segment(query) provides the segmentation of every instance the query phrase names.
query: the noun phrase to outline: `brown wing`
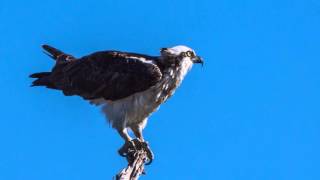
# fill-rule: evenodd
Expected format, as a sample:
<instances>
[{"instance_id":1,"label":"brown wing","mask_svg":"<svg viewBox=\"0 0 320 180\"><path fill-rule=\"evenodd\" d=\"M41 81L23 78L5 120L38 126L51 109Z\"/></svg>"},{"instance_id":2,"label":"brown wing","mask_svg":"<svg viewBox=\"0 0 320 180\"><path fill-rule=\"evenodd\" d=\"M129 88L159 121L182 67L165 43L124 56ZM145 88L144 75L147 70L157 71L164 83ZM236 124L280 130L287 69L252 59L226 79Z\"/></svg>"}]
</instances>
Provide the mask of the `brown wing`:
<instances>
[{"instance_id":1,"label":"brown wing","mask_svg":"<svg viewBox=\"0 0 320 180\"><path fill-rule=\"evenodd\" d=\"M97 52L77 60L57 64L53 69L49 79L50 79L51 84L54 84L54 88L62 90L65 95L78 95L86 99L103 98L107 100L117 100L145 90L153 86L162 79L162 75L158 66L153 63L155 57L148 56L130 53L125 53L117 51L103 51L101 52Z\"/></svg>"}]
</instances>

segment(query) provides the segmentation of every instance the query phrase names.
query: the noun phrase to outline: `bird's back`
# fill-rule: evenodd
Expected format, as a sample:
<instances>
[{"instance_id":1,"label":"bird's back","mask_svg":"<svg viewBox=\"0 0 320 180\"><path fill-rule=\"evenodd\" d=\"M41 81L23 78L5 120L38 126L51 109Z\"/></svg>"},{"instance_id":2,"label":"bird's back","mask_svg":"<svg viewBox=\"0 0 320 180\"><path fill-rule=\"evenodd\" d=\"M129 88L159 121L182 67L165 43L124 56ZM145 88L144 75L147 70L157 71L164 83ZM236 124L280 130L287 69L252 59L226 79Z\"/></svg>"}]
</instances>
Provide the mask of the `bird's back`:
<instances>
[{"instance_id":1,"label":"bird's back","mask_svg":"<svg viewBox=\"0 0 320 180\"><path fill-rule=\"evenodd\" d=\"M51 72L47 72L45 77L43 76L30 75L34 78L39 78L32 84L36 86L44 86L55 89L62 90L65 95L78 95L86 99L93 99L102 98L113 101L127 97L135 93L143 91L154 85L161 80L162 74L158 66L153 63L154 59L149 59L155 57L131 53L125 53L118 51L103 51L94 53L79 59L65 60L66 61L61 60L62 52L57 50L53 52L49 51L57 61ZM56 49L46 48L46 50L56 50Z\"/></svg>"}]
</instances>

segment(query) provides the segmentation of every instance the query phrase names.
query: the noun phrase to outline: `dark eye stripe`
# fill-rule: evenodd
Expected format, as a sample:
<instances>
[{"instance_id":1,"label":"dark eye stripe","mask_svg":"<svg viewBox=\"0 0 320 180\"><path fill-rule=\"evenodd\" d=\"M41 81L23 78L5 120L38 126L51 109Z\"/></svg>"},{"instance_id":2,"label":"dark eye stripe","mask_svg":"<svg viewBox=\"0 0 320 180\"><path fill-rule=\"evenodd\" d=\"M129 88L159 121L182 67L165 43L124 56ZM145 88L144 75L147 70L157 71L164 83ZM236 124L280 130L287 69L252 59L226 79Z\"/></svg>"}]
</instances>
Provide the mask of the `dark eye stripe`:
<instances>
[{"instance_id":1,"label":"dark eye stripe","mask_svg":"<svg viewBox=\"0 0 320 180\"><path fill-rule=\"evenodd\" d=\"M191 51L186 51L188 52L182 52L180 55L184 57L193 57L194 55L195 54Z\"/></svg>"},{"instance_id":2,"label":"dark eye stripe","mask_svg":"<svg viewBox=\"0 0 320 180\"><path fill-rule=\"evenodd\" d=\"M193 52L189 51L187 51L187 55L188 57L192 57L193 56Z\"/></svg>"}]
</instances>

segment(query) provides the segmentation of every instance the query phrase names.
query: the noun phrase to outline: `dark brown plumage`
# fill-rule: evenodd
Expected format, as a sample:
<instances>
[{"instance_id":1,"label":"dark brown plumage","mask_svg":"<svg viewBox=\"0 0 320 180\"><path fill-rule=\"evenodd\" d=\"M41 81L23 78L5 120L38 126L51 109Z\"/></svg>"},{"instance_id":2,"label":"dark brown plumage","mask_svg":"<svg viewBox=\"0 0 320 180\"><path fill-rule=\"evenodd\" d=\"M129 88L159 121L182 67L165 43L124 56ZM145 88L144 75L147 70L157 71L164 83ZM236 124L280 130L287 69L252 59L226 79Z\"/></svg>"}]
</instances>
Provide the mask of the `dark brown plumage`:
<instances>
[{"instance_id":1,"label":"dark brown plumage","mask_svg":"<svg viewBox=\"0 0 320 180\"><path fill-rule=\"evenodd\" d=\"M147 89L154 85L161 80L162 74L159 68L154 64L154 61L157 57L148 56L134 53L128 53L117 51L105 51L97 52L87 56L77 59L70 55L64 53L50 46L44 45L43 48L49 52L51 57L56 60L56 64L53 68L51 72L45 72L32 74L30 77L38 79L33 82L32 86L45 86L54 89L62 90L65 95L78 95L86 99L90 99L103 98L107 100L117 100Z\"/></svg>"}]
</instances>

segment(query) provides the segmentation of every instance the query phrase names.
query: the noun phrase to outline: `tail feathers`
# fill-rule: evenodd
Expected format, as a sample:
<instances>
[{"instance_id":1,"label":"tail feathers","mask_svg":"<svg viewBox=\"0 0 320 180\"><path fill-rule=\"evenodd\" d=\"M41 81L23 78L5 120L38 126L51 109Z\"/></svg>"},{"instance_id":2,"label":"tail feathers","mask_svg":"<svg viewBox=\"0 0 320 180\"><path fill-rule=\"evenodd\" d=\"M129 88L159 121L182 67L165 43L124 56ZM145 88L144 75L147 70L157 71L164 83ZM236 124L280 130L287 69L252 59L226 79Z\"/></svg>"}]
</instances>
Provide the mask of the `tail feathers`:
<instances>
[{"instance_id":1,"label":"tail feathers","mask_svg":"<svg viewBox=\"0 0 320 180\"><path fill-rule=\"evenodd\" d=\"M31 86L33 87L34 86L45 86L49 88L55 88L54 84L51 82L50 77L51 73L49 72L41 72L39 73L35 73L30 75L31 78L38 78L34 81L33 81Z\"/></svg>"},{"instance_id":2,"label":"tail feathers","mask_svg":"<svg viewBox=\"0 0 320 180\"><path fill-rule=\"evenodd\" d=\"M42 47L45 51L45 55L46 54L53 59L59 61L68 61L73 60L76 58L71 55L65 53L55 48L48 45L42 45Z\"/></svg>"},{"instance_id":3,"label":"tail feathers","mask_svg":"<svg viewBox=\"0 0 320 180\"><path fill-rule=\"evenodd\" d=\"M42 72L38 73L35 73L30 75L29 77L32 78L41 78L47 76L48 76L52 73L48 72Z\"/></svg>"},{"instance_id":4,"label":"tail feathers","mask_svg":"<svg viewBox=\"0 0 320 180\"><path fill-rule=\"evenodd\" d=\"M34 86L47 86L48 85L48 81L45 80L45 79L39 78L41 79L38 79L34 81L33 81L31 86L33 87Z\"/></svg>"}]
</instances>

